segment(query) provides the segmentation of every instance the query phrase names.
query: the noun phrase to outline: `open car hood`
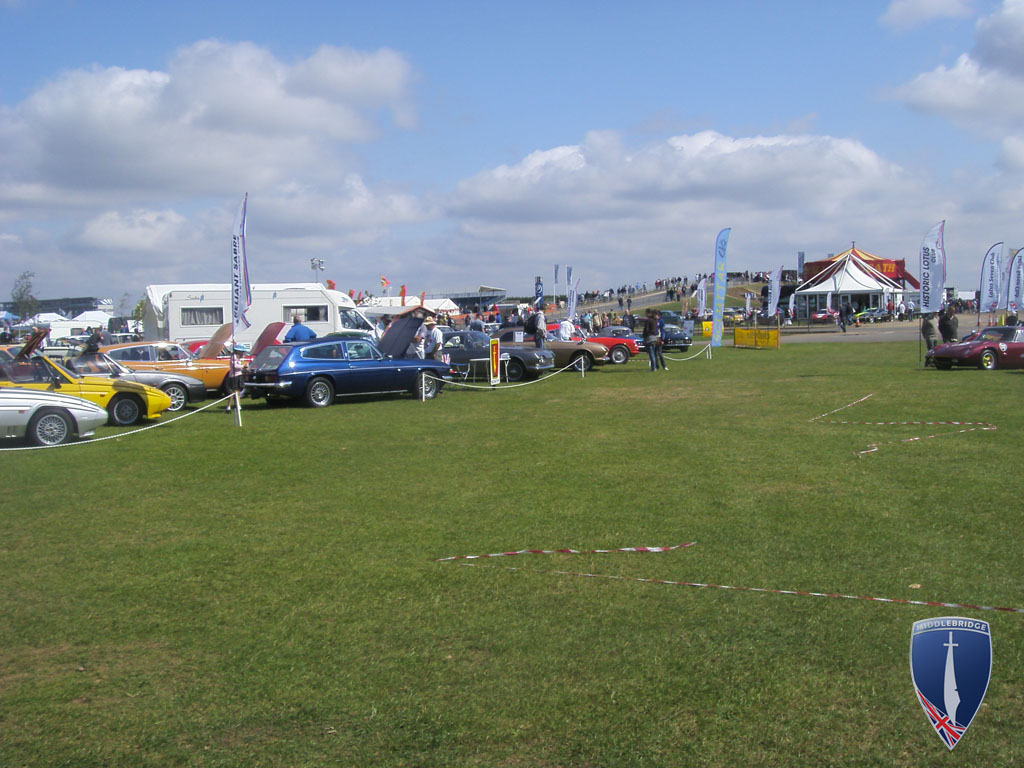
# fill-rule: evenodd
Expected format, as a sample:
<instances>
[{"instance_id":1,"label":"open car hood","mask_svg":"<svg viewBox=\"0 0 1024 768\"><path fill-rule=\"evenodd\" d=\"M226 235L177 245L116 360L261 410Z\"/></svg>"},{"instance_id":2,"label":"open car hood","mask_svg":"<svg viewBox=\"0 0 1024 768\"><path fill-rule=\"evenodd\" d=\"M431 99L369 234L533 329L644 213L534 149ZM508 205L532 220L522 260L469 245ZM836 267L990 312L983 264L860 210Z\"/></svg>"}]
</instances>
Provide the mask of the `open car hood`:
<instances>
[{"instance_id":1,"label":"open car hood","mask_svg":"<svg viewBox=\"0 0 1024 768\"><path fill-rule=\"evenodd\" d=\"M232 330L232 323L225 323L218 329L205 346L200 349L199 353L196 357L201 359L217 358L223 350L226 342L231 338Z\"/></svg>"},{"instance_id":2,"label":"open car hood","mask_svg":"<svg viewBox=\"0 0 1024 768\"><path fill-rule=\"evenodd\" d=\"M267 346L277 343L277 338L282 330L285 326L285 322L277 321L268 324L261 333L251 351L250 355L254 357Z\"/></svg>"},{"instance_id":3,"label":"open car hood","mask_svg":"<svg viewBox=\"0 0 1024 768\"><path fill-rule=\"evenodd\" d=\"M16 355L16 359L26 359L41 346L43 342L49 333L49 329L39 329L34 332Z\"/></svg>"},{"instance_id":4,"label":"open car hood","mask_svg":"<svg viewBox=\"0 0 1024 768\"><path fill-rule=\"evenodd\" d=\"M435 316L436 312L420 307L414 307L394 318L378 343L378 347L384 355L394 357L402 357L426 318Z\"/></svg>"}]
</instances>

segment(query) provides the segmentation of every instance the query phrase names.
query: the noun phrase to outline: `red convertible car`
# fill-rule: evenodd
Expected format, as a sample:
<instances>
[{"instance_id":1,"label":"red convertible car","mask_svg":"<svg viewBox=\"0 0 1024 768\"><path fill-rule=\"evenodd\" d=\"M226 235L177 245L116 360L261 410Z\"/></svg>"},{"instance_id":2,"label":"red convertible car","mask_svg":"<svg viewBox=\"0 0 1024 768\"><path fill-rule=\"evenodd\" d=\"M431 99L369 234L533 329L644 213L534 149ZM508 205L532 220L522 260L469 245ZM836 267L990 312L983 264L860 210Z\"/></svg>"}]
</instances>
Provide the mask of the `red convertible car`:
<instances>
[{"instance_id":1,"label":"red convertible car","mask_svg":"<svg viewBox=\"0 0 1024 768\"><path fill-rule=\"evenodd\" d=\"M580 326L574 324L571 340L576 341L586 341L601 344L608 348L608 356L611 364L623 364L628 362L631 357L639 354L639 347L633 339L628 337L615 337L599 335L587 335ZM559 323L547 324L547 330L557 336L559 329Z\"/></svg>"},{"instance_id":2,"label":"red convertible car","mask_svg":"<svg viewBox=\"0 0 1024 768\"><path fill-rule=\"evenodd\" d=\"M997 326L985 328L961 341L937 345L926 353L926 359L930 359L939 370L949 370L955 365L976 367L987 370L993 370L997 368L1024 368L1024 328L1013 326Z\"/></svg>"}]
</instances>

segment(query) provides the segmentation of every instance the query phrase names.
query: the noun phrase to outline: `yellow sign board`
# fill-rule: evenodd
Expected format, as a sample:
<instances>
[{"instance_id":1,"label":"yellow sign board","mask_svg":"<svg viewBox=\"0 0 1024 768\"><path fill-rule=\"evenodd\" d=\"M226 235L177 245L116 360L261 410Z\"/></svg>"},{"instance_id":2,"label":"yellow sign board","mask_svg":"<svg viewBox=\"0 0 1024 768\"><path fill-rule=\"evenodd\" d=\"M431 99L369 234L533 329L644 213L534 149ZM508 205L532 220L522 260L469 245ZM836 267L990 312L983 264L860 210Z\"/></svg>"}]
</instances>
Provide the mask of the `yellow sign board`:
<instances>
[{"instance_id":1,"label":"yellow sign board","mask_svg":"<svg viewBox=\"0 0 1024 768\"><path fill-rule=\"evenodd\" d=\"M748 328L734 328L733 332L734 338L734 347L755 348L780 348L780 331L776 328L770 329Z\"/></svg>"}]
</instances>

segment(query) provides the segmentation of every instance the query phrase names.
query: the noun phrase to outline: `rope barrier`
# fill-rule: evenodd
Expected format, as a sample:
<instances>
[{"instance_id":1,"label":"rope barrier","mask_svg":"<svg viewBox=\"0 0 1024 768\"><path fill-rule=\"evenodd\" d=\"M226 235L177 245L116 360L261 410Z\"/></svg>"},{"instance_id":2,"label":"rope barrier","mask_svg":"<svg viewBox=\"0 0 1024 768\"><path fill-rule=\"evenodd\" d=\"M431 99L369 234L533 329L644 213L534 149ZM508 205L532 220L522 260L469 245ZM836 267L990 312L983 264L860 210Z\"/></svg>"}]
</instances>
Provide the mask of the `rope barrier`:
<instances>
[{"instance_id":1,"label":"rope barrier","mask_svg":"<svg viewBox=\"0 0 1024 768\"><path fill-rule=\"evenodd\" d=\"M527 554L600 554L623 553L656 553L672 551L692 546L697 543L692 541L676 545L668 546L658 546L650 547L644 546L608 549L575 550L566 548L550 550L527 549L515 551L510 551L481 555L461 555L438 558L434 562L442 562L456 560L468 560L486 558L503 557Z\"/></svg>"},{"instance_id":2,"label":"rope barrier","mask_svg":"<svg viewBox=\"0 0 1024 768\"><path fill-rule=\"evenodd\" d=\"M863 450L854 452L856 456L860 457L869 453L877 452L882 446L914 442L977 431L993 431L998 428L991 423L980 421L919 421L915 420L899 421L866 421L830 420L820 423L842 425L886 426L959 426L965 428L949 432L945 432L882 442L871 443ZM813 422L865 401L874 395L872 393L853 402L813 418L808 421Z\"/></svg>"},{"instance_id":3,"label":"rope barrier","mask_svg":"<svg viewBox=\"0 0 1024 768\"><path fill-rule=\"evenodd\" d=\"M910 605L1018 613L1024 614L1024 608L1005 607L933 601L926 601L798 590L792 590L757 587L737 586L681 581L557 570L553 571L509 566L490 565L472 562L461 562L462 566L490 568L567 576L627 581L674 586L753 592L784 595L809 596Z\"/></svg>"},{"instance_id":4,"label":"rope barrier","mask_svg":"<svg viewBox=\"0 0 1024 768\"><path fill-rule=\"evenodd\" d=\"M699 350L694 354L688 357L682 358L677 358L666 356L666 359L678 362L688 361L693 359L698 356L703 355L708 359L712 359L711 345L709 342L706 346Z\"/></svg>"},{"instance_id":5,"label":"rope barrier","mask_svg":"<svg viewBox=\"0 0 1024 768\"><path fill-rule=\"evenodd\" d=\"M91 445L113 439L118 439L137 434L159 427L168 425L185 418L190 417L202 411L222 403L226 400L235 398L235 392L213 402L171 419L154 423L131 431L102 437L50 446L24 446L0 449L0 452L27 451L34 450L70 447L74 446Z\"/></svg>"},{"instance_id":6,"label":"rope barrier","mask_svg":"<svg viewBox=\"0 0 1024 768\"><path fill-rule=\"evenodd\" d=\"M551 372L546 375L530 381L513 383L507 383L504 385L476 385L454 381L446 382L444 386L460 386L468 389L487 390L502 390L516 388L536 384L549 379L558 374L574 368L581 371L581 373L586 373L582 368L582 361L582 357L570 362L567 366Z\"/></svg>"}]
</instances>

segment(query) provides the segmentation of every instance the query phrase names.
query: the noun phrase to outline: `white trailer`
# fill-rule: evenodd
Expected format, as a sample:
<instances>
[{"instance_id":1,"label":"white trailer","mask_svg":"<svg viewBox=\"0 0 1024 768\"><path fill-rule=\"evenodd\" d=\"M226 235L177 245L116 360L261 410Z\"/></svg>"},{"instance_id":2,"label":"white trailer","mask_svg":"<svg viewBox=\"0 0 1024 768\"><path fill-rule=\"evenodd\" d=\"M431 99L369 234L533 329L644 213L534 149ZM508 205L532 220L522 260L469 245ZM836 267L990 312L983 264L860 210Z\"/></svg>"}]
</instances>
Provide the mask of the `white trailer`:
<instances>
[{"instance_id":1,"label":"white trailer","mask_svg":"<svg viewBox=\"0 0 1024 768\"><path fill-rule=\"evenodd\" d=\"M246 313L250 328L235 328L235 339L238 344L252 345L266 326L274 322L283 322L289 327L296 316L319 336L341 331L363 331L376 335L375 325L358 309L347 294L329 289L318 283L295 283L291 284L252 284L252 305ZM219 328L232 320L230 284L193 284L189 285L151 285L147 287L144 324L146 340L167 340L181 342L210 339Z\"/></svg>"}]
</instances>

